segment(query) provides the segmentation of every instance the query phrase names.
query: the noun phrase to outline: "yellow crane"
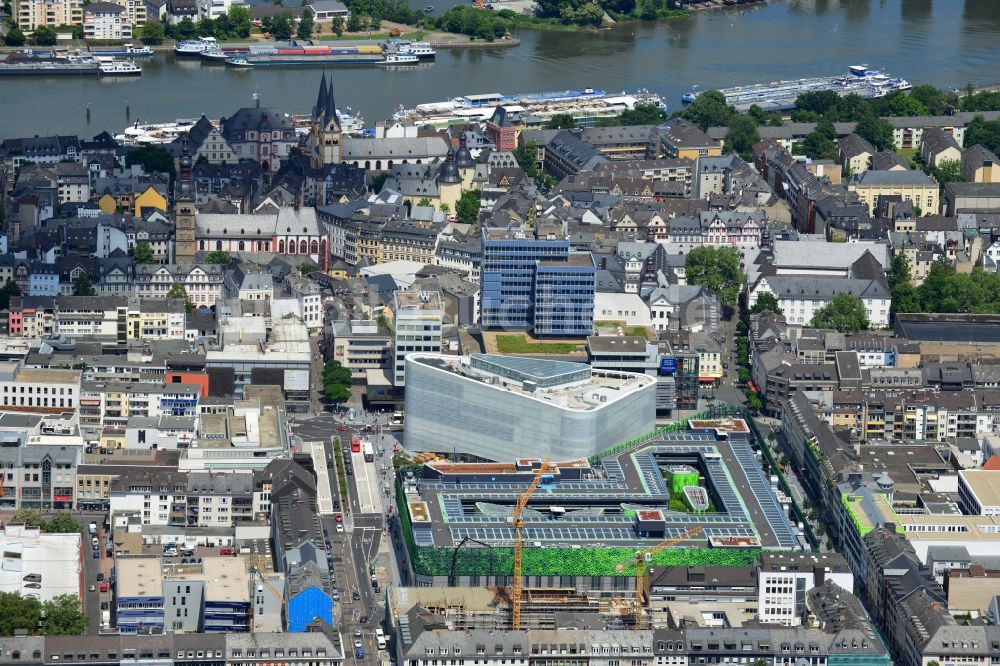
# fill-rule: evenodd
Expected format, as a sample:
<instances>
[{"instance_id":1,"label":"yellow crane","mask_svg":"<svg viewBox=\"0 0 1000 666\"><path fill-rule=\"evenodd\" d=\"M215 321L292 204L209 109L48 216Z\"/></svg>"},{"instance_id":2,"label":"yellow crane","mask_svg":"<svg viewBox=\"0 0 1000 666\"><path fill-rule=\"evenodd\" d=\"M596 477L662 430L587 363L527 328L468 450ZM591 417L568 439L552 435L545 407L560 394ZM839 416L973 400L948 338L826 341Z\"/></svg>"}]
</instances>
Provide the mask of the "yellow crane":
<instances>
[{"instance_id":1,"label":"yellow crane","mask_svg":"<svg viewBox=\"0 0 1000 666\"><path fill-rule=\"evenodd\" d=\"M520 517L530 498L537 489L545 472L549 468L549 464L546 460L538 468L528 488L518 499L511 517L515 537L514 552L514 561L512 595L512 629L519 630L521 621L522 583L523 521Z\"/></svg>"},{"instance_id":2,"label":"yellow crane","mask_svg":"<svg viewBox=\"0 0 1000 666\"><path fill-rule=\"evenodd\" d=\"M636 572L635 577L635 597L633 611L635 622L635 628L641 628L642 618L642 610L644 603L643 595L646 583L648 565L656 554L665 549L670 548L698 535L704 530L701 526L688 529L678 536L669 538L658 544L648 549L637 551L635 555ZM623 571L628 565L626 564L616 565L616 571Z\"/></svg>"}]
</instances>

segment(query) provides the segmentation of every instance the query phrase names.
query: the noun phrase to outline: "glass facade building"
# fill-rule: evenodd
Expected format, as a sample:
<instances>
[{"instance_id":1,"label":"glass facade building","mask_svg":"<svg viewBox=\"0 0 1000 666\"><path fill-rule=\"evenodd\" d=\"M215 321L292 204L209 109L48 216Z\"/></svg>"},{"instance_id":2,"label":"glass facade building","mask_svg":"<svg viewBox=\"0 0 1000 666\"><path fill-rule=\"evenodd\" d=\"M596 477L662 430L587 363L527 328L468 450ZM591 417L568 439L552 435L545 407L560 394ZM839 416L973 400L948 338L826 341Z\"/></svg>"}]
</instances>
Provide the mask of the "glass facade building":
<instances>
[{"instance_id":1,"label":"glass facade building","mask_svg":"<svg viewBox=\"0 0 1000 666\"><path fill-rule=\"evenodd\" d=\"M590 255L571 254L568 240L562 239L537 239L531 236L531 230L506 230L484 229L481 280L481 324L484 329L528 330L539 336L570 336L591 335L596 272Z\"/></svg>"},{"instance_id":2,"label":"glass facade building","mask_svg":"<svg viewBox=\"0 0 1000 666\"><path fill-rule=\"evenodd\" d=\"M506 372L486 373L485 366L472 372L467 365L459 368L459 357L412 354L406 358L407 374L405 441L413 450L454 452L494 461L510 461L520 457L557 460L567 460L593 456L617 444L654 429L656 410L656 379L645 375L594 371L592 379L585 379L592 369L580 363L583 382L574 380L567 389L557 386L547 390L534 383L546 384L550 372L545 368L523 384L513 385L516 368L508 366ZM566 368L554 368L555 374L566 375ZM510 358L485 355L486 360ZM599 393L607 399L594 398Z\"/></svg>"}]
</instances>

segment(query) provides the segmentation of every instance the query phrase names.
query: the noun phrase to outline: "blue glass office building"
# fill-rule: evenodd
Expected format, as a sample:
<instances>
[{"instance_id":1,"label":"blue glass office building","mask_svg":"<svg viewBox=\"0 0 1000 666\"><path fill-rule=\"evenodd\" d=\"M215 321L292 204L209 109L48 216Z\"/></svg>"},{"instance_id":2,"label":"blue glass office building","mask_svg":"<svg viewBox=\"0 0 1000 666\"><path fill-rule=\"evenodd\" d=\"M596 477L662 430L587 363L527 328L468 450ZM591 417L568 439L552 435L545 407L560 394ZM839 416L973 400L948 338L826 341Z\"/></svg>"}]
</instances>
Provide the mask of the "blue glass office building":
<instances>
[{"instance_id":1,"label":"blue glass office building","mask_svg":"<svg viewBox=\"0 0 1000 666\"><path fill-rule=\"evenodd\" d=\"M483 252L481 276L481 325L484 329L531 330L535 336L584 336L592 333L595 280L595 268L589 254L571 254L568 240L562 239L536 239L530 229L509 230L485 229L483 233Z\"/></svg>"}]
</instances>

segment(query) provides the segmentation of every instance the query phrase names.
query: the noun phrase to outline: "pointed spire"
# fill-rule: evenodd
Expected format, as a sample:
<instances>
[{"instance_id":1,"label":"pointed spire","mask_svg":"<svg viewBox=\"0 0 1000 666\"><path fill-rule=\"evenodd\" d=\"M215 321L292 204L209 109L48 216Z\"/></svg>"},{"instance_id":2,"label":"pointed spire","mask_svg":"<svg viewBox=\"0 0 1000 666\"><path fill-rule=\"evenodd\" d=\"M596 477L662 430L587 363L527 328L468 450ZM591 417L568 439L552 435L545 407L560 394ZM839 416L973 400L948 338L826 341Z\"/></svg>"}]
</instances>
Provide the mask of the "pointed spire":
<instances>
[{"instance_id":1,"label":"pointed spire","mask_svg":"<svg viewBox=\"0 0 1000 666\"><path fill-rule=\"evenodd\" d=\"M331 77L327 92L325 115L327 123L333 122L336 127L340 127L339 117L336 111L336 106Z\"/></svg>"},{"instance_id":2,"label":"pointed spire","mask_svg":"<svg viewBox=\"0 0 1000 666\"><path fill-rule=\"evenodd\" d=\"M313 114L314 118L320 118L325 111L327 105L328 87L324 70L321 80L316 104L313 110Z\"/></svg>"}]
</instances>

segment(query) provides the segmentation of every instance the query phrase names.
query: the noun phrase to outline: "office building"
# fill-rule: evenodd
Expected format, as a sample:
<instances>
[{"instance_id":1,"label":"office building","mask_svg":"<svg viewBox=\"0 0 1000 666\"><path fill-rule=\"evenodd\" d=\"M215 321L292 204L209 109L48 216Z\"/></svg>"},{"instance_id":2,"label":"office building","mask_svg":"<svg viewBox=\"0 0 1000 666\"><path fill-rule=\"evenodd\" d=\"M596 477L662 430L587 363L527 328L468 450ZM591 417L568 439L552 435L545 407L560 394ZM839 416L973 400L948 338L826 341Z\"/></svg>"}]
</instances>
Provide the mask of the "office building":
<instances>
[{"instance_id":1,"label":"office building","mask_svg":"<svg viewBox=\"0 0 1000 666\"><path fill-rule=\"evenodd\" d=\"M533 235L530 230L522 229L511 230L485 229L483 235L481 322L484 329L529 330L540 336L584 336L592 332L596 270L589 255L571 254L568 240L540 230Z\"/></svg>"},{"instance_id":2,"label":"office building","mask_svg":"<svg viewBox=\"0 0 1000 666\"><path fill-rule=\"evenodd\" d=\"M459 357L434 354L412 354L406 357L406 373L411 381L405 396L407 419L405 427L406 444L416 450L457 452L491 460L505 461L520 457L555 458L576 458L594 455L612 446L653 429L655 420L656 379L645 375L593 369L585 364L481 354Z\"/></svg>"},{"instance_id":3,"label":"office building","mask_svg":"<svg viewBox=\"0 0 1000 666\"><path fill-rule=\"evenodd\" d=\"M441 294L437 291L395 291L394 295L395 313L393 384L398 388L405 386L406 355L413 353L436 353L441 351L441 336L444 311Z\"/></svg>"}]
</instances>

